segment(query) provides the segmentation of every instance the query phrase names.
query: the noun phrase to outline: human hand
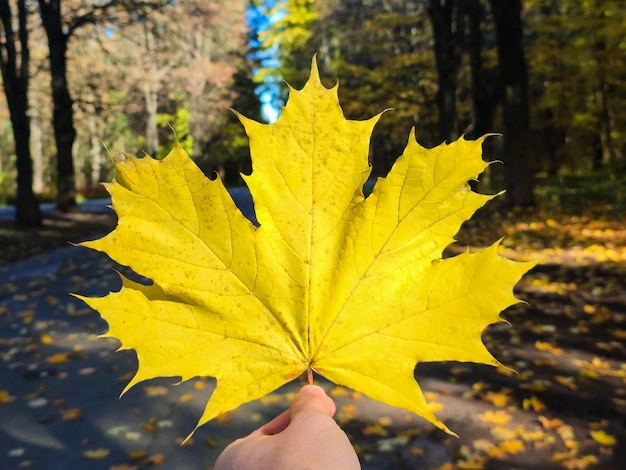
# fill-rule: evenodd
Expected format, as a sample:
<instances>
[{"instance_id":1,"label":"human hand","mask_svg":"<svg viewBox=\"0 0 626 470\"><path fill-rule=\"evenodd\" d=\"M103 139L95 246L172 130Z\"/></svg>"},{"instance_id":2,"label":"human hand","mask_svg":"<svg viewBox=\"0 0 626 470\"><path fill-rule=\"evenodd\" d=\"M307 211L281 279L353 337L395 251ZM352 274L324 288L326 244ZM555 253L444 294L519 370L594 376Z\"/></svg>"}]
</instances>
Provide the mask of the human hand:
<instances>
[{"instance_id":1,"label":"human hand","mask_svg":"<svg viewBox=\"0 0 626 470\"><path fill-rule=\"evenodd\" d=\"M347 436L332 418L336 410L335 404L322 388L314 385L305 385L296 394L290 408L260 428L245 437L232 442L218 457L214 470L331 470L357 470L361 468L356 454Z\"/></svg>"}]
</instances>

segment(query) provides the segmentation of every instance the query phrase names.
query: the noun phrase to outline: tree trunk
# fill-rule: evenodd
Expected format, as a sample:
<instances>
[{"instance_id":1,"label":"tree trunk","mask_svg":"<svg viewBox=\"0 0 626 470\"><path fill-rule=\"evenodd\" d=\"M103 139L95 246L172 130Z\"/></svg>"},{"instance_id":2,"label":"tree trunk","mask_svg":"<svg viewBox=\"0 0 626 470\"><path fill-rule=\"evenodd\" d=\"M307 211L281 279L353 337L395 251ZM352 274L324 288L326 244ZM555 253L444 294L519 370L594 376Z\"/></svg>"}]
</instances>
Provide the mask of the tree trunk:
<instances>
[{"instance_id":1,"label":"tree trunk","mask_svg":"<svg viewBox=\"0 0 626 470\"><path fill-rule=\"evenodd\" d=\"M156 158L159 149L158 130L158 93L156 89L157 84L149 77L144 84L144 96L146 107L146 153L152 157Z\"/></svg>"},{"instance_id":2,"label":"tree trunk","mask_svg":"<svg viewBox=\"0 0 626 470\"><path fill-rule=\"evenodd\" d=\"M458 22L462 19L456 0L442 0L431 0L428 10L432 25L434 37L434 48L437 72L438 88L436 96L436 100L439 113L438 120L439 133L441 141L452 141L458 137L456 126L456 104L457 72L460 60L460 49L457 35L462 34L463 28ZM457 14L456 21L456 29L454 24L455 20L454 16L455 10Z\"/></svg>"},{"instance_id":3,"label":"tree trunk","mask_svg":"<svg viewBox=\"0 0 626 470\"><path fill-rule=\"evenodd\" d=\"M89 191L93 191L104 180L103 175L103 169L105 161L103 153L103 145L97 135L101 135L98 128L98 124L96 118L96 111L95 106L90 105L88 109L89 115L87 116L86 125L90 135L88 154L89 156L87 164L85 166L85 186Z\"/></svg>"},{"instance_id":4,"label":"tree trunk","mask_svg":"<svg viewBox=\"0 0 626 470\"><path fill-rule=\"evenodd\" d=\"M611 53L610 49L607 46L606 28L597 28L594 32L594 42L593 47L595 58L597 64L596 69L595 99L596 101L598 126L597 131L601 154L601 166L606 170L611 171L615 170L615 162L616 158L612 133L614 126L609 106L611 102L610 90L607 67ZM596 1L597 17L594 13L594 19L600 24L606 24L607 14L603 9L599 9Z\"/></svg>"},{"instance_id":5,"label":"tree trunk","mask_svg":"<svg viewBox=\"0 0 626 470\"><path fill-rule=\"evenodd\" d=\"M42 121L38 106L31 106L29 113L30 117L31 139L31 152L33 164L33 189L36 194L44 192L44 180L43 135Z\"/></svg>"},{"instance_id":6,"label":"tree trunk","mask_svg":"<svg viewBox=\"0 0 626 470\"><path fill-rule=\"evenodd\" d=\"M146 137L147 153L152 157L156 158L159 148L158 131L158 103L159 73L155 61L150 61L148 76L144 83L144 96L146 107ZM146 49L149 57L156 57L156 46L153 32L150 24L146 23L144 29Z\"/></svg>"},{"instance_id":7,"label":"tree trunk","mask_svg":"<svg viewBox=\"0 0 626 470\"><path fill-rule=\"evenodd\" d=\"M504 143L503 156L506 192L504 204L508 206L534 206L533 184L529 161L530 149L529 134L529 118L526 62L524 57L523 36L521 17L521 0L491 0L496 32L498 59L499 63L500 89L503 107L504 127Z\"/></svg>"},{"instance_id":8,"label":"tree trunk","mask_svg":"<svg viewBox=\"0 0 626 470\"><path fill-rule=\"evenodd\" d=\"M66 66L67 62L67 47L69 36L63 32L61 13L61 0L39 0L41 18L48 40L53 106L53 124L57 153L56 158L57 168L57 209L64 212L75 210L77 206L76 199L75 174L72 149L76 134L73 124L73 102L68 87Z\"/></svg>"},{"instance_id":9,"label":"tree trunk","mask_svg":"<svg viewBox=\"0 0 626 470\"><path fill-rule=\"evenodd\" d=\"M467 39L466 43L468 50L471 83L470 87L471 93L471 122L463 132L468 139L477 139L492 131L493 119L495 104L494 80L488 81L485 72L482 55L483 49L483 37L482 32L483 10L480 0L465 0L460 4L467 18L468 26ZM488 166L479 177L478 180L468 182L473 190L484 193L492 192L491 184L492 167ZM493 160L493 152L489 142L483 146L483 158L487 160Z\"/></svg>"},{"instance_id":10,"label":"tree trunk","mask_svg":"<svg viewBox=\"0 0 626 470\"><path fill-rule=\"evenodd\" d=\"M18 13L19 63L13 28L13 20L9 0L0 0L0 18L2 22L4 37L0 45L0 67L12 125L15 145L17 176L16 214L16 224L21 226L32 227L41 225L42 218L38 200L35 196L32 187L32 163L30 151L30 119L28 115L29 59L26 0L17 1Z\"/></svg>"},{"instance_id":11,"label":"tree trunk","mask_svg":"<svg viewBox=\"0 0 626 470\"><path fill-rule=\"evenodd\" d=\"M100 183L104 182L104 168L105 160L103 155L102 142L97 138L98 133L93 133L90 139L90 150L89 150L91 166L91 171L88 189L93 190L97 188Z\"/></svg>"},{"instance_id":12,"label":"tree trunk","mask_svg":"<svg viewBox=\"0 0 626 470\"><path fill-rule=\"evenodd\" d=\"M469 29L467 41L470 66L472 106L472 121L469 127L465 131L468 138L476 139L492 131L494 107L495 100L491 85L486 79L482 58L483 42L481 24L483 15L480 0L465 0L462 5L465 7L469 25Z\"/></svg>"},{"instance_id":13,"label":"tree trunk","mask_svg":"<svg viewBox=\"0 0 626 470\"><path fill-rule=\"evenodd\" d=\"M612 129L610 112L608 107L607 88L606 82L601 78L599 78L596 88L596 100L599 111L599 131L602 153L602 165L607 169L614 170L614 163L615 159L613 150L612 135L611 129Z\"/></svg>"}]
</instances>

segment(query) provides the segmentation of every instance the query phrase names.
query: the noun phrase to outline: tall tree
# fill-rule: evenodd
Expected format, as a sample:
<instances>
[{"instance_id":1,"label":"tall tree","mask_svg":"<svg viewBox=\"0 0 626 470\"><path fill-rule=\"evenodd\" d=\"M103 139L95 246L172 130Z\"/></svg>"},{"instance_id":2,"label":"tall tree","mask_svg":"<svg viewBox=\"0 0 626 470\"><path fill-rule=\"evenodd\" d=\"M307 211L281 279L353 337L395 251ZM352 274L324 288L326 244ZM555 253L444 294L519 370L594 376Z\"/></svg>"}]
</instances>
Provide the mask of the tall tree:
<instances>
[{"instance_id":1,"label":"tall tree","mask_svg":"<svg viewBox=\"0 0 626 470\"><path fill-rule=\"evenodd\" d=\"M348 116L358 119L370 117L391 106L394 112L386 113L377 125L372 136L370 160L373 176L385 175L406 144L408 127L419 122L419 141L428 146L439 142L436 120L437 111L433 97L436 87L436 76L430 24L426 10L427 2L423 0L330 0L322 3L303 0L283 0L269 16L283 14L281 21L269 24L268 29L259 34L264 49L269 52L278 49L278 67L268 66L260 77L280 78L297 87L305 82L312 54L318 52L318 65L327 86L333 86L333 76L339 77L340 84L339 91L344 112Z\"/></svg>"},{"instance_id":2,"label":"tall tree","mask_svg":"<svg viewBox=\"0 0 626 470\"><path fill-rule=\"evenodd\" d=\"M537 168L554 174L561 169L577 172L601 169L612 176L626 165L626 134L620 130L626 128L626 89L623 79L626 74L626 49L624 45L624 26L626 22L626 10L621 0L524 0L525 37L527 57L532 57L532 66L529 70L529 92L534 101L530 108L532 129L535 133L533 154L543 157L534 163Z\"/></svg>"},{"instance_id":3,"label":"tall tree","mask_svg":"<svg viewBox=\"0 0 626 470\"><path fill-rule=\"evenodd\" d=\"M436 96L437 106L439 113L438 120L439 136L442 141L454 141L458 136L456 123L457 119L456 104L457 78L461 54L461 46L464 36L464 13L458 0L430 0L428 10L429 15L431 19L434 38L434 47L438 87Z\"/></svg>"},{"instance_id":4,"label":"tall tree","mask_svg":"<svg viewBox=\"0 0 626 470\"><path fill-rule=\"evenodd\" d=\"M504 142L503 155L506 193L505 194L505 204L509 206L534 206L533 184L530 163L528 91L528 83L526 63L524 55L523 34L521 15L522 9L521 0L491 0L492 9L496 32L499 68L500 88L503 109L504 127Z\"/></svg>"},{"instance_id":5,"label":"tall tree","mask_svg":"<svg viewBox=\"0 0 626 470\"><path fill-rule=\"evenodd\" d=\"M264 93L272 96L273 105L283 104L287 94L286 88L278 86L284 81L291 84L305 83L309 69L311 57L315 52L319 52L321 42L312 38L315 34L315 30L321 23L319 19L321 9L326 2L315 2L311 0L278 0L274 1L252 0L258 12L263 12L267 20L266 29L258 32L261 49L261 56L265 63L258 72L256 79L265 85ZM353 0L345 2L347 7L353 12L359 8ZM317 57L324 62L328 57Z\"/></svg>"},{"instance_id":6,"label":"tall tree","mask_svg":"<svg viewBox=\"0 0 626 470\"><path fill-rule=\"evenodd\" d=\"M17 0L17 14L17 42L13 26L14 21L9 0L0 0L0 18L3 30L3 39L0 43L0 67L12 124L17 164L16 224L29 227L40 225L42 219L38 201L32 189L33 168L30 150L30 119L28 114L29 104L28 99L29 77L29 49L28 40L27 9L26 0Z\"/></svg>"},{"instance_id":7,"label":"tall tree","mask_svg":"<svg viewBox=\"0 0 626 470\"><path fill-rule=\"evenodd\" d=\"M220 146L231 138L225 131L226 122L231 116L227 110L241 92L234 80L238 71L244 71L246 59L245 54L247 40L245 23L246 7L245 0L216 0L212 2L199 2L191 0L178 0L146 18L115 30L108 36L117 43L116 63L134 87L129 92L143 99L143 103L135 103L128 110L134 130L146 137L139 145L139 150L152 155L167 153L172 132L166 125L185 122L193 139L192 156L207 171L221 170L225 159L234 155L230 150L226 152L216 151L216 138Z\"/></svg>"},{"instance_id":8,"label":"tall tree","mask_svg":"<svg viewBox=\"0 0 626 470\"><path fill-rule=\"evenodd\" d=\"M102 2L82 2L75 10L73 15L63 17L62 6L67 3L60 0L38 0L41 18L48 41L53 107L53 125L57 151L56 159L57 167L57 210L70 211L76 208L76 189L74 163L72 152L75 136L73 102L69 89L67 73L67 54L69 41L75 31L85 25L107 20L107 13L117 7L130 12L137 17L142 17L146 12L158 7L166 1L154 0L135 1L127 0L110 0Z\"/></svg>"},{"instance_id":9,"label":"tall tree","mask_svg":"<svg viewBox=\"0 0 626 470\"><path fill-rule=\"evenodd\" d=\"M61 211L70 211L76 208L76 194L74 164L72 153L72 149L76 133L73 123L73 103L68 86L67 75L67 48L71 30L64 32L61 11L61 0L38 0L42 22L48 39L50 71L51 75L51 89L53 104L53 126L57 152L56 159L57 193L57 209Z\"/></svg>"},{"instance_id":10,"label":"tall tree","mask_svg":"<svg viewBox=\"0 0 626 470\"><path fill-rule=\"evenodd\" d=\"M467 45L470 67L472 104L470 125L464 131L467 137L474 139L493 131L492 127L495 98L494 88L487 78L487 72L483 64L483 35L482 31L483 9L480 0L465 0L461 2L467 16Z\"/></svg>"}]
</instances>

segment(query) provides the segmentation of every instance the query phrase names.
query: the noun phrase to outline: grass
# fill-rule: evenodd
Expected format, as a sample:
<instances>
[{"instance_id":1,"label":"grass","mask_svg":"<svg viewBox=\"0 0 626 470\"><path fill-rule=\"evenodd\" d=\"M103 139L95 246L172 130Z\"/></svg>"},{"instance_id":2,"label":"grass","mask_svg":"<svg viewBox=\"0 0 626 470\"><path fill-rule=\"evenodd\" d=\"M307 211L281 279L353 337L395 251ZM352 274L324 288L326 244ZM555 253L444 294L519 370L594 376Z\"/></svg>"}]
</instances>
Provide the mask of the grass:
<instances>
[{"instance_id":1,"label":"grass","mask_svg":"<svg viewBox=\"0 0 626 470\"><path fill-rule=\"evenodd\" d=\"M626 175L608 176L599 172L585 176L563 175L555 177L540 177L536 179L535 193L538 204L565 211L590 210L605 218L622 217L626 210Z\"/></svg>"}]
</instances>

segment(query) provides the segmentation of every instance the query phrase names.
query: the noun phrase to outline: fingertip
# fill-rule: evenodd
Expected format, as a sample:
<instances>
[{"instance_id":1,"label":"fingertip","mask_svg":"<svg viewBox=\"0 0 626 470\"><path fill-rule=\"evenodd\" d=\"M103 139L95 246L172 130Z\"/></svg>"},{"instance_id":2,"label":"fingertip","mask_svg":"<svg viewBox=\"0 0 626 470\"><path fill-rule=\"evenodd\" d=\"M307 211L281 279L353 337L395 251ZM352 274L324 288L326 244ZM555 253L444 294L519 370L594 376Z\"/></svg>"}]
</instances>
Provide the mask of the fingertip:
<instances>
[{"instance_id":1,"label":"fingertip","mask_svg":"<svg viewBox=\"0 0 626 470\"><path fill-rule=\"evenodd\" d=\"M313 396L317 395L322 396L326 396L326 394L325 390L321 387L317 385L309 384L307 384L300 388L300 389L297 393L297 395L306 395Z\"/></svg>"},{"instance_id":2,"label":"fingertip","mask_svg":"<svg viewBox=\"0 0 626 470\"><path fill-rule=\"evenodd\" d=\"M307 384L300 389L294 398L292 408L292 414L307 409L313 409L324 413L331 417L333 416L336 410L336 406L333 400L328 396L323 388L319 386Z\"/></svg>"}]
</instances>

